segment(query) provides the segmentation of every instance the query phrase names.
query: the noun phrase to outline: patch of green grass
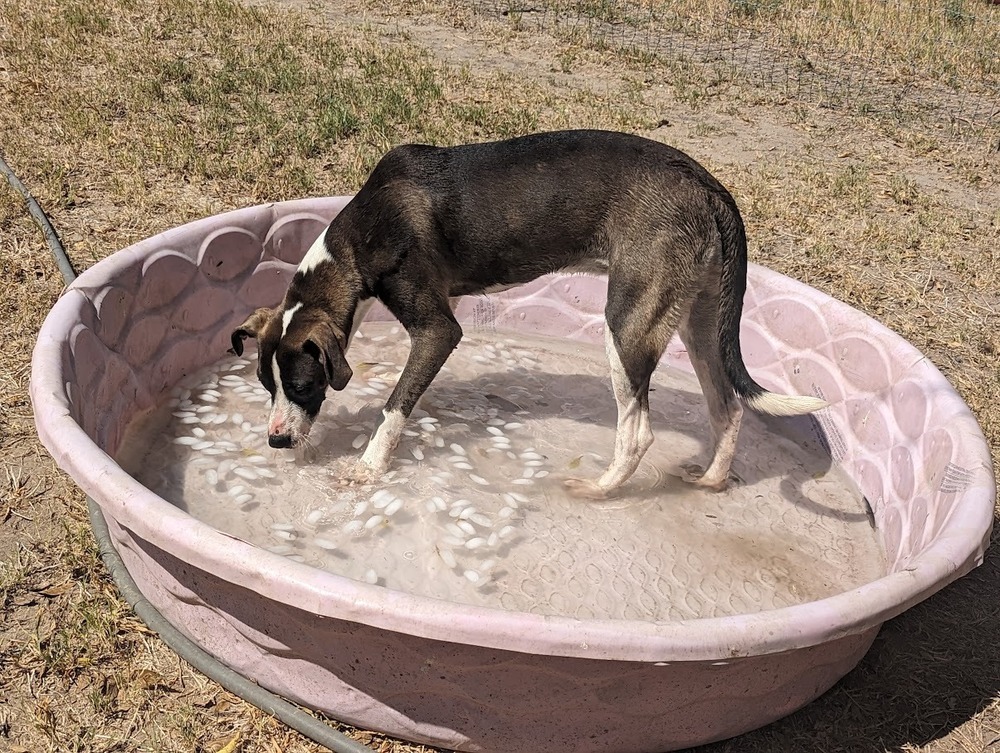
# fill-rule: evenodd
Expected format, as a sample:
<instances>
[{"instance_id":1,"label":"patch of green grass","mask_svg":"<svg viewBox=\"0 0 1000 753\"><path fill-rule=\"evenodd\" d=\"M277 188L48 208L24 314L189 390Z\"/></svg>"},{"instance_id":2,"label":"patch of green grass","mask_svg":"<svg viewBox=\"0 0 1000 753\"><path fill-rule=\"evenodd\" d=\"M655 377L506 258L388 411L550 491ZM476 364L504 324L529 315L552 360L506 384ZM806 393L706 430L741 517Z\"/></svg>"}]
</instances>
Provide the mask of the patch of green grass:
<instances>
[{"instance_id":1,"label":"patch of green grass","mask_svg":"<svg viewBox=\"0 0 1000 753\"><path fill-rule=\"evenodd\" d=\"M0 558L0 610L5 609L14 594L25 587L26 580L32 569L26 554L21 548L17 548L11 558Z\"/></svg>"},{"instance_id":2,"label":"patch of green grass","mask_svg":"<svg viewBox=\"0 0 1000 753\"><path fill-rule=\"evenodd\" d=\"M13 100L10 116L43 121L42 109L55 110L50 122L51 138L94 152L121 185L136 176L158 171L188 181L225 181L240 184L253 200L277 200L311 193L317 189L314 161L326 159L345 169L344 188L357 186L377 157L396 144L415 140L436 142L460 140L476 134L509 135L532 129L538 115L508 98L492 97L487 104L472 104L448 90L463 80L409 43L388 44L372 32L339 35L315 30L299 15L275 16L230 0L153 2L149 0L101 0L95 5L70 5L44 28L26 6L0 7L20 33L0 41L0 51L14 72L10 94L42 84L46 100L26 95ZM67 85L73 76L85 80L86 88ZM57 166L43 170L57 183ZM506 84L494 82L501 92Z\"/></svg>"},{"instance_id":3,"label":"patch of green grass","mask_svg":"<svg viewBox=\"0 0 1000 753\"><path fill-rule=\"evenodd\" d=\"M919 191L916 183L902 175L895 174L889 177L889 185L888 192L891 198L898 204L902 206L911 206L915 204L919 196Z\"/></svg>"}]
</instances>

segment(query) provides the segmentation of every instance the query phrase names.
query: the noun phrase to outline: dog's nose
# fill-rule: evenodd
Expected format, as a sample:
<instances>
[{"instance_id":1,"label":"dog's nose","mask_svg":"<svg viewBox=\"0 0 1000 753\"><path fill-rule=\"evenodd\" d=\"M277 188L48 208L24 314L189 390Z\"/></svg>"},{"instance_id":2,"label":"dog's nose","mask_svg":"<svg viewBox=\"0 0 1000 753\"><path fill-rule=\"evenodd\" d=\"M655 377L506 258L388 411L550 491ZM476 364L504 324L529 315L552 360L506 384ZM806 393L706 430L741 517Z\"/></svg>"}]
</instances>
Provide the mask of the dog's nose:
<instances>
[{"instance_id":1,"label":"dog's nose","mask_svg":"<svg viewBox=\"0 0 1000 753\"><path fill-rule=\"evenodd\" d=\"M288 448L292 446L292 440L290 434L280 434L276 435L268 435L268 443L271 448Z\"/></svg>"}]
</instances>

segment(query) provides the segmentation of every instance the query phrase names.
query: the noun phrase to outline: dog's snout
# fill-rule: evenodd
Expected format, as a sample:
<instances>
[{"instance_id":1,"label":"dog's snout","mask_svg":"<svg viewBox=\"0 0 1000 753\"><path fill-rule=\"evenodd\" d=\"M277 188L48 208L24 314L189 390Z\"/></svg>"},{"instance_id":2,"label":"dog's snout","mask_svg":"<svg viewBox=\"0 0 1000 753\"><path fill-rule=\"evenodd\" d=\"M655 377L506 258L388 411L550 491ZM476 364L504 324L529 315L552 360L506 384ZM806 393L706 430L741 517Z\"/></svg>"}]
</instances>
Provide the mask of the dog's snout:
<instances>
[{"instance_id":1,"label":"dog's snout","mask_svg":"<svg viewBox=\"0 0 1000 753\"><path fill-rule=\"evenodd\" d=\"M284 448L290 448L292 445L292 439L290 434L272 434L268 436L268 443L270 447L279 449Z\"/></svg>"}]
</instances>

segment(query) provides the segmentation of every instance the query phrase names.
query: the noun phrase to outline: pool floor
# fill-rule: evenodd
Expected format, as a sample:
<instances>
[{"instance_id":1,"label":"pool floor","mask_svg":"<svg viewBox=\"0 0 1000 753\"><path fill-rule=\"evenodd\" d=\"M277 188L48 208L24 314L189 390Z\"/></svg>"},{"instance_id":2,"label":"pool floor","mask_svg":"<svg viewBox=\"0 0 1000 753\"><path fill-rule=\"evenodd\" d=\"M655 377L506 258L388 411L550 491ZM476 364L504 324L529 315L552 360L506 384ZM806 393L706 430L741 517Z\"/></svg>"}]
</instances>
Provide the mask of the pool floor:
<instances>
[{"instance_id":1,"label":"pool floor","mask_svg":"<svg viewBox=\"0 0 1000 753\"><path fill-rule=\"evenodd\" d=\"M603 348L551 338L499 332L468 332L411 417L389 472L374 486L344 486L340 475L360 455L404 362L410 343L398 324L365 322L348 355L356 376L344 391L329 393L306 450L272 450L266 443L269 398L255 377L256 353L224 359L179 384L160 409L134 422L118 459L124 468L150 489L209 525L275 553L358 580L433 598L518 611L575 617L665 621L743 614L816 600L873 581L885 574L885 560L862 495L815 438L783 433L788 424L746 412L729 490L719 493L697 490L677 478L682 463L707 463L711 449L706 407L695 377L662 364L654 376L649 408L656 440L634 476L614 499L596 502L569 496L562 485L566 477L597 477L607 465L613 448L616 411Z\"/></svg>"}]
</instances>

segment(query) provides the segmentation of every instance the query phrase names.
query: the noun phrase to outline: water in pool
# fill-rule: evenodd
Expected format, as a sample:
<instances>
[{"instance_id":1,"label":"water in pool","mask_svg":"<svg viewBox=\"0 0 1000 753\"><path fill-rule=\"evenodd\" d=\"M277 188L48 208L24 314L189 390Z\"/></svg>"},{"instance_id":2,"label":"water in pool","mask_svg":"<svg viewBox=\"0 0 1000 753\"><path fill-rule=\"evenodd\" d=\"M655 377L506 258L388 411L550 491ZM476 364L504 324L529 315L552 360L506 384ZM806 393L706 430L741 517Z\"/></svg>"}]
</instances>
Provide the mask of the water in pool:
<instances>
[{"instance_id":1,"label":"water in pool","mask_svg":"<svg viewBox=\"0 0 1000 753\"><path fill-rule=\"evenodd\" d=\"M786 436L787 423L746 413L733 472L737 480L725 493L694 490L674 475L691 459L705 464L710 453L707 414L697 381L688 373L660 365L653 382L649 408L656 440L634 476L615 499L597 502L568 496L561 481L570 476L599 476L613 448L616 411L603 348L551 338L469 331L412 415L389 472L374 486L344 486L340 475L360 454L405 361L409 340L397 324L364 324L348 354L356 375L344 391L330 393L312 430L310 451L272 450L265 433L270 398L255 377L255 353L224 359L180 384L160 409L133 423L118 460L137 479L174 504L220 530L274 552L347 577L424 596L512 610L587 618L675 620L747 613L816 600L884 576L885 561L861 494L808 431Z\"/></svg>"}]
</instances>

